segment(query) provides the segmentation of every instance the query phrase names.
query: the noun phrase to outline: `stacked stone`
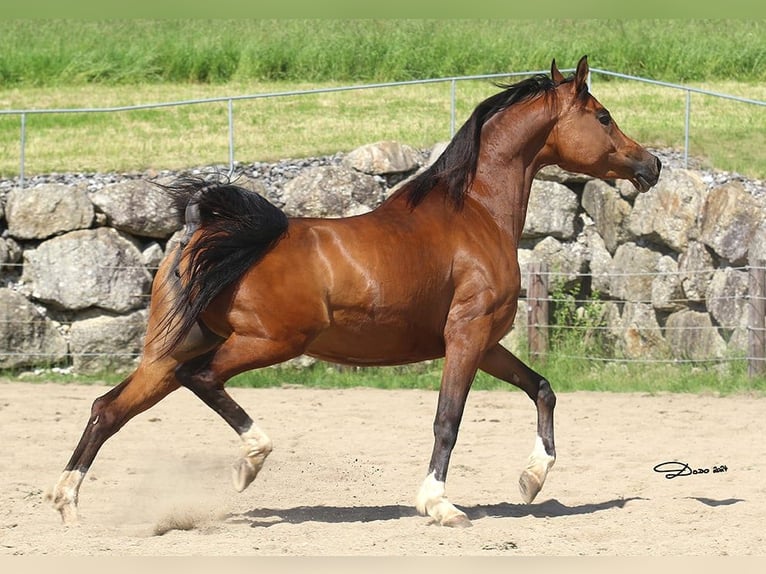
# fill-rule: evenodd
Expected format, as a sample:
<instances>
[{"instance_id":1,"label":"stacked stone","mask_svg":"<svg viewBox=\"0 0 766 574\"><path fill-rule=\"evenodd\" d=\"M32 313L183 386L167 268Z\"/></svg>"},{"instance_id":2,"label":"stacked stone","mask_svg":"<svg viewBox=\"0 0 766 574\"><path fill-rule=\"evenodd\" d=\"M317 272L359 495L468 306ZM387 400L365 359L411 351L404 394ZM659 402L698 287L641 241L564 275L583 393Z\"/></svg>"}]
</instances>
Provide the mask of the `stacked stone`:
<instances>
[{"instance_id":1,"label":"stacked stone","mask_svg":"<svg viewBox=\"0 0 766 574\"><path fill-rule=\"evenodd\" d=\"M733 174L681 167L683 161L676 152L658 151L664 166L659 184L640 196L628 182L606 182L546 167L534 182L519 255L520 264L544 260L553 274L552 280L588 295L596 290L604 302L604 327L618 353L631 358L666 357L706 359L744 352L747 346L747 261L766 259L766 184ZM81 373L132 370L142 349L152 277L181 226L169 200L153 182L166 183L181 175L200 175L229 170L216 166L174 173L168 171L137 174L53 174L29 179L21 190L13 180L0 181L1 207L0 280L0 369L63 365ZM440 143L432 150L419 150L394 142L381 142L329 157L236 165L237 184L257 191L293 216L339 217L360 214L375 208L402 183L436 158L445 145ZM521 344L518 335L526 332L526 311L522 300L513 334L505 340L512 348Z\"/></svg>"}]
</instances>

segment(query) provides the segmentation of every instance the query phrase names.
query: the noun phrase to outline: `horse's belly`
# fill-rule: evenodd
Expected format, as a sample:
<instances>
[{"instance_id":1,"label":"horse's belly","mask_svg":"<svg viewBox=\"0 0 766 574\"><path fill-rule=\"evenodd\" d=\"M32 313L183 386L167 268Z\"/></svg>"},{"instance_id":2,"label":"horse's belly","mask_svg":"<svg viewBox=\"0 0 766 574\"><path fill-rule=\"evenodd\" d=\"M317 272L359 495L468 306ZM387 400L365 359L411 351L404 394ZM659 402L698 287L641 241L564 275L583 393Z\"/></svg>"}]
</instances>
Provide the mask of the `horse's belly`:
<instances>
[{"instance_id":1,"label":"horse's belly","mask_svg":"<svg viewBox=\"0 0 766 574\"><path fill-rule=\"evenodd\" d=\"M306 350L306 354L324 360L345 364L368 365L392 365L405 364L440 357L444 352L443 338L439 335L419 329L414 325L358 324L351 326L345 326L336 324L331 326L316 337Z\"/></svg>"}]
</instances>

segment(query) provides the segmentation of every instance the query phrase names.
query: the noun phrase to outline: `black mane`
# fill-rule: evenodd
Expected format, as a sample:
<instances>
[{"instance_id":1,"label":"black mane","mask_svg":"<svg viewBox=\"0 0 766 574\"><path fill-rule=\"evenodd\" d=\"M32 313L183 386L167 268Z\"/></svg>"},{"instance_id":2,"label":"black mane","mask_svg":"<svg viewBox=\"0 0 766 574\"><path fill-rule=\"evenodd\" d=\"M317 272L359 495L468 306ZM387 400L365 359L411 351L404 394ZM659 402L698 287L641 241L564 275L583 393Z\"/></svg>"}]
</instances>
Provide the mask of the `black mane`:
<instances>
[{"instance_id":1,"label":"black mane","mask_svg":"<svg viewBox=\"0 0 766 574\"><path fill-rule=\"evenodd\" d=\"M553 89L556 85L551 78L543 74L539 74L514 84L495 84L504 90L488 98L479 104L451 141L439 158L427 169L412 180L405 191L409 204L413 207L417 206L433 188L440 184L445 184L448 198L458 207L462 205L466 191L473 181L479 152L482 126L496 114L512 105Z\"/></svg>"}]
</instances>

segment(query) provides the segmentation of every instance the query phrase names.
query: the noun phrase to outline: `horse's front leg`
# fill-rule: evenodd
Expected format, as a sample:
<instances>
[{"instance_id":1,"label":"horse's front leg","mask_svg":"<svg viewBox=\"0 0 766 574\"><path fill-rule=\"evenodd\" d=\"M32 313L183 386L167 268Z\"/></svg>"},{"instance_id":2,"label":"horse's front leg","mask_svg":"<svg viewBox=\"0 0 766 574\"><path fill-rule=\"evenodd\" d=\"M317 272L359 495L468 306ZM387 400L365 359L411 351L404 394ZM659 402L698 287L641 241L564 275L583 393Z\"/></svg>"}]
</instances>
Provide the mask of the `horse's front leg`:
<instances>
[{"instance_id":1,"label":"horse's front leg","mask_svg":"<svg viewBox=\"0 0 766 574\"><path fill-rule=\"evenodd\" d=\"M416 504L417 509L421 514L428 515L436 522L444 526L469 527L471 523L466 514L455 507L446 497L445 484L451 454L455 445L467 397L481 358L482 338L483 330L479 330L474 337L462 332L459 337L447 338L447 345L436 414L433 426L434 436L434 445L427 476L418 493Z\"/></svg>"},{"instance_id":2,"label":"horse's front leg","mask_svg":"<svg viewBox=\"0 0 766 574\"><path fill-rule=\"evenodd\" d=\"M534 447L527 464L519 479L520 492L525 503L531 503L542 488L547 476L555 461L556 455L554 439L553 413L556 402L556 398L548 381L526 365L498 343L486 353L480 365L481 370L500 379L510 383L524 390L537 407L537 435Z\"/></svg>"}]
</instances>

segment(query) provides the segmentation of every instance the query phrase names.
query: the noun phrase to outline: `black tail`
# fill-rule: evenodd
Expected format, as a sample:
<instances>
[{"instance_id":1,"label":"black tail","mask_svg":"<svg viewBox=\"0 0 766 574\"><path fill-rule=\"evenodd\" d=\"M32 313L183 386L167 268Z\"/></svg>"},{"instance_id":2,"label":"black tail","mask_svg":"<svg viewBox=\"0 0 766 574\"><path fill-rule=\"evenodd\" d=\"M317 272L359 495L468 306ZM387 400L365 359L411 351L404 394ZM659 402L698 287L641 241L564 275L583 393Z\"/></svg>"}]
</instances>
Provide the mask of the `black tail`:
<instances>
[{"instance_id":1,"label":"black tail","mask_svg":"<svg viewBox=\"0 0 766 574\"><path fill-rule=\"evenodd\" d=\"M183 178L171 185L161 185L173 198L178 213L186 213L186 237L182 241L176 259L176 266L184 254L189 259L183 273L178 269L167 280L179 279L176 295L158 333L166 332L168 336L163 349L163 355L168 355L182 342L200 315L222 290L236 281L253 265L272 249L287 232L288 220L285 213L260 195L230 183L228 179L211 182L198 178ZM192 243L187 242L198 228L200 232Z\"/></svg>"}]
</instances>

